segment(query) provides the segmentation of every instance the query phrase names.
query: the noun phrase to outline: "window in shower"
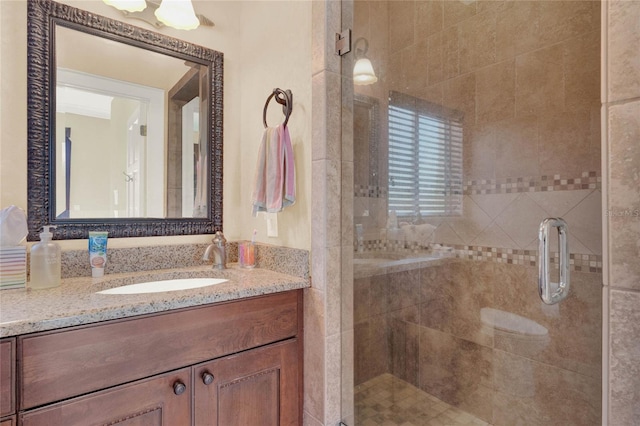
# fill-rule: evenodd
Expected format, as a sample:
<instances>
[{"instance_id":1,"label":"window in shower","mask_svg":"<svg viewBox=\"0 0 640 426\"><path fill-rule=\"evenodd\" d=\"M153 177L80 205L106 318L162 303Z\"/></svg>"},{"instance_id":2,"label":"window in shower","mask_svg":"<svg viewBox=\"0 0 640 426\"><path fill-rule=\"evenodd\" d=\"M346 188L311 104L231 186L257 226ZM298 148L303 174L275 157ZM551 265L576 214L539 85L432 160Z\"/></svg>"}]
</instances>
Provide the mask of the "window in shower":
<instances>
[{"instance_id":1,"label":"window in shower","mask_svg":"<svg viewBox=\"0 0 640 426\"><path fill-rule=\"evenodd\" d=\"M400 217L449 216L460 215L462 210L462 145L463 137L462 114L429 102L397 92L391 92L389 99L389 172L388 208Z\"/></svg>"}]
</instances>

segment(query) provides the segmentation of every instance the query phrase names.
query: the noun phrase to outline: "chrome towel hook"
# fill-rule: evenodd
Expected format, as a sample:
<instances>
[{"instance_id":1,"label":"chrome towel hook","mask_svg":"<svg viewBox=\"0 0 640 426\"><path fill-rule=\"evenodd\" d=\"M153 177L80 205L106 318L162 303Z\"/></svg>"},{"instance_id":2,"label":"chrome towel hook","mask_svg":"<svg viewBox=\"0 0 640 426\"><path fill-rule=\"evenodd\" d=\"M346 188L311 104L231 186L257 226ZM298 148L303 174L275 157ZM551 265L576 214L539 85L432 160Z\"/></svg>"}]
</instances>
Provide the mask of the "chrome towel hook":
<instances>
[{"instance_id":1,"label":"chrome towel hook","mask_svg":"<svg viewBox=\"0 0 640 426\"><path fill-rule=\"evenodd\" d=\"M285 119L282 126L286 127L290 116L292 111L293 103L293 96L291 90L283 90L279 88L275 88L266 100L263 112L263 123L265 128L268 127L266 119L268 105L272 98L275 98L276 102L282 105L283 113L285 115Z\"/></svg>"},{"instance_id":2,"label":"chrome towel hook","mask_svg":"<svg viewBox=\"0 0 640 426\"><path fill-rule=\"evenodd\" d=\"M568 241L568 227L566 222L561 218L547 218L541 222L539 230L539 248L538 252L539 272L539 277L538 284L540 297L544 303L550 305L558 303L563 300L568 296L570 285L569 254ZM552 227L557 228L559 240L559 282L555 283L550 280L550 267L549 232Z\"/></svg>"}]
</instances>

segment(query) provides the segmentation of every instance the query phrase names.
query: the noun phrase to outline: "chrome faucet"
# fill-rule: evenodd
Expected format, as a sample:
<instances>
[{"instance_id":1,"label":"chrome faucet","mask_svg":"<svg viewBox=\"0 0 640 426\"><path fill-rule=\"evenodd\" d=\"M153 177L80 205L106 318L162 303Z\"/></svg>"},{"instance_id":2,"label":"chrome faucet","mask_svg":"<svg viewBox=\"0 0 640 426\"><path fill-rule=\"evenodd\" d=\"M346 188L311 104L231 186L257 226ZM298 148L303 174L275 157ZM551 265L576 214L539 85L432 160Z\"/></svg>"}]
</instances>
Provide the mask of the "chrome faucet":
<instances>
[{"instance_id":1,"label":"chrome faucet","mask_svg":"<svg viewBox=\"0 0 640 426\"><path fill-rule=\"evenodd\" d=\"M211 243L206 249L202 259L206 261L209 260L212 250L214 253L214 260L213 267L220 269L226 269L226 240L224 236L221 231L217 231ZM216 264L216 257L219 260Z\"/></svg>"}]
</instances>

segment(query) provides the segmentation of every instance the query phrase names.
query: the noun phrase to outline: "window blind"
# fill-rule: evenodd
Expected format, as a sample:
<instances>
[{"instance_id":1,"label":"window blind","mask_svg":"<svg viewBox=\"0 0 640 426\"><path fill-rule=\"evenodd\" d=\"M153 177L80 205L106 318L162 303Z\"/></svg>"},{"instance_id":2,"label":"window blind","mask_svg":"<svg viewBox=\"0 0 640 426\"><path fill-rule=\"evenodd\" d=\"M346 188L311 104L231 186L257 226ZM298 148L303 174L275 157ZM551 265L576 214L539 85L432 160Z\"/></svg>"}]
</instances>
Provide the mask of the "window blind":
<instances>
[{"instance_id":1,"label":"window blind","mask_svg":"<svg viewBox=\"0 0 640 426\"><path fill-rule=\"evenodd\" d=\"M462 144L463 136L462 119L460 114L443 112L442 108L416 98L392 92L389 104L389 180L388 203L389 210L395 210L398 216L445 216L460 215L462 208Z\"/></svg>"}]
</instances>

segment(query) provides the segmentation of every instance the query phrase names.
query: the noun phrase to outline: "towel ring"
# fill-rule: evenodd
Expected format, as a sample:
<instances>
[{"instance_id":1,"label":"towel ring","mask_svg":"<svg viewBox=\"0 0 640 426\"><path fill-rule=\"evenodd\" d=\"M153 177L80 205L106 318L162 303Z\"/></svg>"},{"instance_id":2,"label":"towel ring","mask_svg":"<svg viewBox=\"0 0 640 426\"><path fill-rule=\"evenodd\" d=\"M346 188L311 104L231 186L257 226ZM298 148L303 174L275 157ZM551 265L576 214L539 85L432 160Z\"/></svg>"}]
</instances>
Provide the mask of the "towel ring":
<instances>
[{"instance_id":1,"label":"towel ring","mask_svg":"<svg viewBox=\"0 0 640 426\"><path fill-rule=\"evenodd\" d=\"M266 100L263 112L263 123L265 128L269 127L266 120L267 110L270 100L275 97L276 102L283 105L283 113L285 116L283 126L286 127L290 116L292 111L292 104L293 96L291 90L283 90L276 87Z\"/></svg>"}]
</instances>

